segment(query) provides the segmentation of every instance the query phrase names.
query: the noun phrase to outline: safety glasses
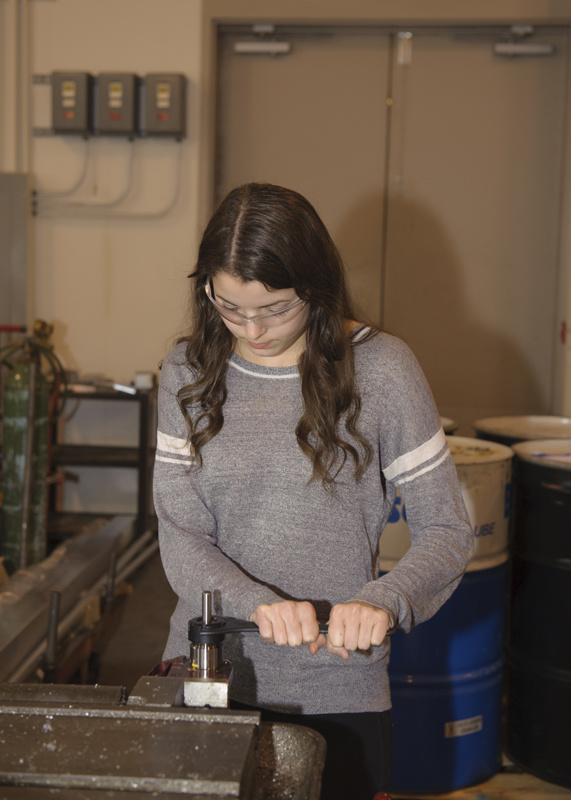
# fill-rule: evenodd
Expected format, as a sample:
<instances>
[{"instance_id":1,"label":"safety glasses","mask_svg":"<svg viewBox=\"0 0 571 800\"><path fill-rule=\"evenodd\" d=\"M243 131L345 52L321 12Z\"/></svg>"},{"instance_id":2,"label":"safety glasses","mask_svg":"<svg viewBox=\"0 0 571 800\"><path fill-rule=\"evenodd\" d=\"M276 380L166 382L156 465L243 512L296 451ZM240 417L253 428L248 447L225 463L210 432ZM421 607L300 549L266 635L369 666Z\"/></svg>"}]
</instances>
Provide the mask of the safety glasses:
<instances>
[{"instance_id":1,"label":"safety glasses","mask_svg":"<svg viewBox=\"0 0 571 800\"><path fill-rule=\"evenodd\" d=\"M210 301L223 318L232 323L241 326L251 323L267 328L280 326L291 319L296 316L297 312L291 313L293 309L300 307L306 301L298 299L289 305L276 311L272 311L249 318L237 311L226 307L218 303L213 296L213 291L209 281L205 286L205 293Z\"/></svg>"}]
</instances>

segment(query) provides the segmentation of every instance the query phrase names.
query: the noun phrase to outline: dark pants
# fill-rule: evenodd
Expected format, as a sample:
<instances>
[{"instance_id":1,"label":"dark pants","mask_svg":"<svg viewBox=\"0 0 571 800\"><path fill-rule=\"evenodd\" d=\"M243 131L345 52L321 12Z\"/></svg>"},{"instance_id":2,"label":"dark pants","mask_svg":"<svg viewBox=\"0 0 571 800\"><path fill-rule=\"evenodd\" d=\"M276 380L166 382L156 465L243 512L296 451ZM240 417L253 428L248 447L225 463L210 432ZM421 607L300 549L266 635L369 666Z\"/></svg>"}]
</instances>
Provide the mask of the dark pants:
<instances>
[{"instance_id":1,"label":"dark pants","mask_svg":"<svg viewBox=\"0 0 571 800\"><path fill-rule=\"evenodd\" d=\"M321 800L372 800L376 792L389 792L392 767L392 726L389 712L374 712L310 715L285 714L265 709L253 709L261 712L263 721L303 725L320 733L327 743L327 753L322 780ZM231 701L230 708L253 710L252 707Z\"/></svg>"}]
</instances>

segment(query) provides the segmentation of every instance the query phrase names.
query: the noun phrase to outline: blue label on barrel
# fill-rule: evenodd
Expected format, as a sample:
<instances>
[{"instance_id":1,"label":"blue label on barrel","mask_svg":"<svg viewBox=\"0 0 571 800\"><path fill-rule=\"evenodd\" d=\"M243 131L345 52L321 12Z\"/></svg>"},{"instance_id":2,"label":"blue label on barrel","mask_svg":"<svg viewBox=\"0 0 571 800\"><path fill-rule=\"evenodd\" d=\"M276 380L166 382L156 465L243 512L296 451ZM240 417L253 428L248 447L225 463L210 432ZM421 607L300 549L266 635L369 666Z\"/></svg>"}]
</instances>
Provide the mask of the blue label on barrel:
<instances>
[{"instance_id":1,"label":"blue label on barrel","mask_svg":"<svg viewBox=\"0 0 571 800\"><path fill-rule=\"evenodd\" d=\"M495 521L483 524L474 526L474 537L482 537L492 535L495 533Z\"/></svg>"},{"instance_id":2,"label":"blue label on barrel","mask_svg":"<svg viewBox=\"0 0 571 800\"><path fill-rule=\"evenodd\" d=\"M406 511L403 501L402 503L402 498L399 494L396 498L389 517L388 520L389 523L398 523L401 517L406 522L407 518L406 515Z\"/></svg>"}]
</instances>

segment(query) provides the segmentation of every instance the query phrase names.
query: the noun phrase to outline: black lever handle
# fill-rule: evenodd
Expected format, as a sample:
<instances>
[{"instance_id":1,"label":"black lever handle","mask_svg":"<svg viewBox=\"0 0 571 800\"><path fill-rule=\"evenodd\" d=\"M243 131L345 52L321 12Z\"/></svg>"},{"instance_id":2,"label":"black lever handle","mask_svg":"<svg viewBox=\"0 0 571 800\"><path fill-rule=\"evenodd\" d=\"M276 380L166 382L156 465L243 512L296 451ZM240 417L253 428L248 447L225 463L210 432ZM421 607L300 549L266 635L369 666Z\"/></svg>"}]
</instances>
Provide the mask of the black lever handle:
<instances>
[{"instance_id":1,"label":"black lever handle","mask_svg":"<svg viewBox=\"0 0 571 800\"><path fill-rule=\"evenodd\" d=\"M222 642L226 634L233 633L252 633L259 632L259 628L256 623L246 620L229 617L218 617L212 616L209 623L204 622L202 617L192 618L188 624L188 637L191 642L201 644L217 644ZM326 622L319 622L319 633L327 634L328 626Z\"/></svg>"},{"instance_id":2,"label":"black lever handle","mask_svg":"<svg viewBox=\"0 0 571 800\"><path fill-rule=\"evenodd\" d=\"M217 617L212 615L212 599L211 592L205 590L202 594L202 616L190 620L188 624L188 639L195 644L220 644L228 633L240 633L259 632L259 628L256 623L246 620L229 617ZM319 633L327 634L327 623L319 621Z\"/></svg>"}]
</instances>

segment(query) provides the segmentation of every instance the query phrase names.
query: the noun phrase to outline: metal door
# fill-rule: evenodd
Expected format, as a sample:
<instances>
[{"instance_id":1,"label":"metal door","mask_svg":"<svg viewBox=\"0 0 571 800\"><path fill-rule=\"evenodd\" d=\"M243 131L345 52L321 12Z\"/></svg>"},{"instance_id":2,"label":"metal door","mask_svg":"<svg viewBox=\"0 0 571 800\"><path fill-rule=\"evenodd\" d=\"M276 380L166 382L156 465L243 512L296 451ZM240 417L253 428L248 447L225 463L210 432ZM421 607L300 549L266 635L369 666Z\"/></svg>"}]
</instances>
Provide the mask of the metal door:
<instances>
[{"instance_id":1,"label":"metal door","mask_svg":"<svg viewBox=\"0 0 571 800\"><path fill-rule=\"evenodd\" d=\"M231 187L253 180L280 184L301 192L314 204L345 258L354 294L367 315L376 322L380 317L381 267L387 107L386 103L389 68L389 35L371 31L349 32L322 31L318 33L301 29L279 37L292 43L291 53L283 56L237 55L233 44L253 38L227 31L220 36L218 110L218 162L217 195L220 200Z\"/></svg>"}]
</instances>

